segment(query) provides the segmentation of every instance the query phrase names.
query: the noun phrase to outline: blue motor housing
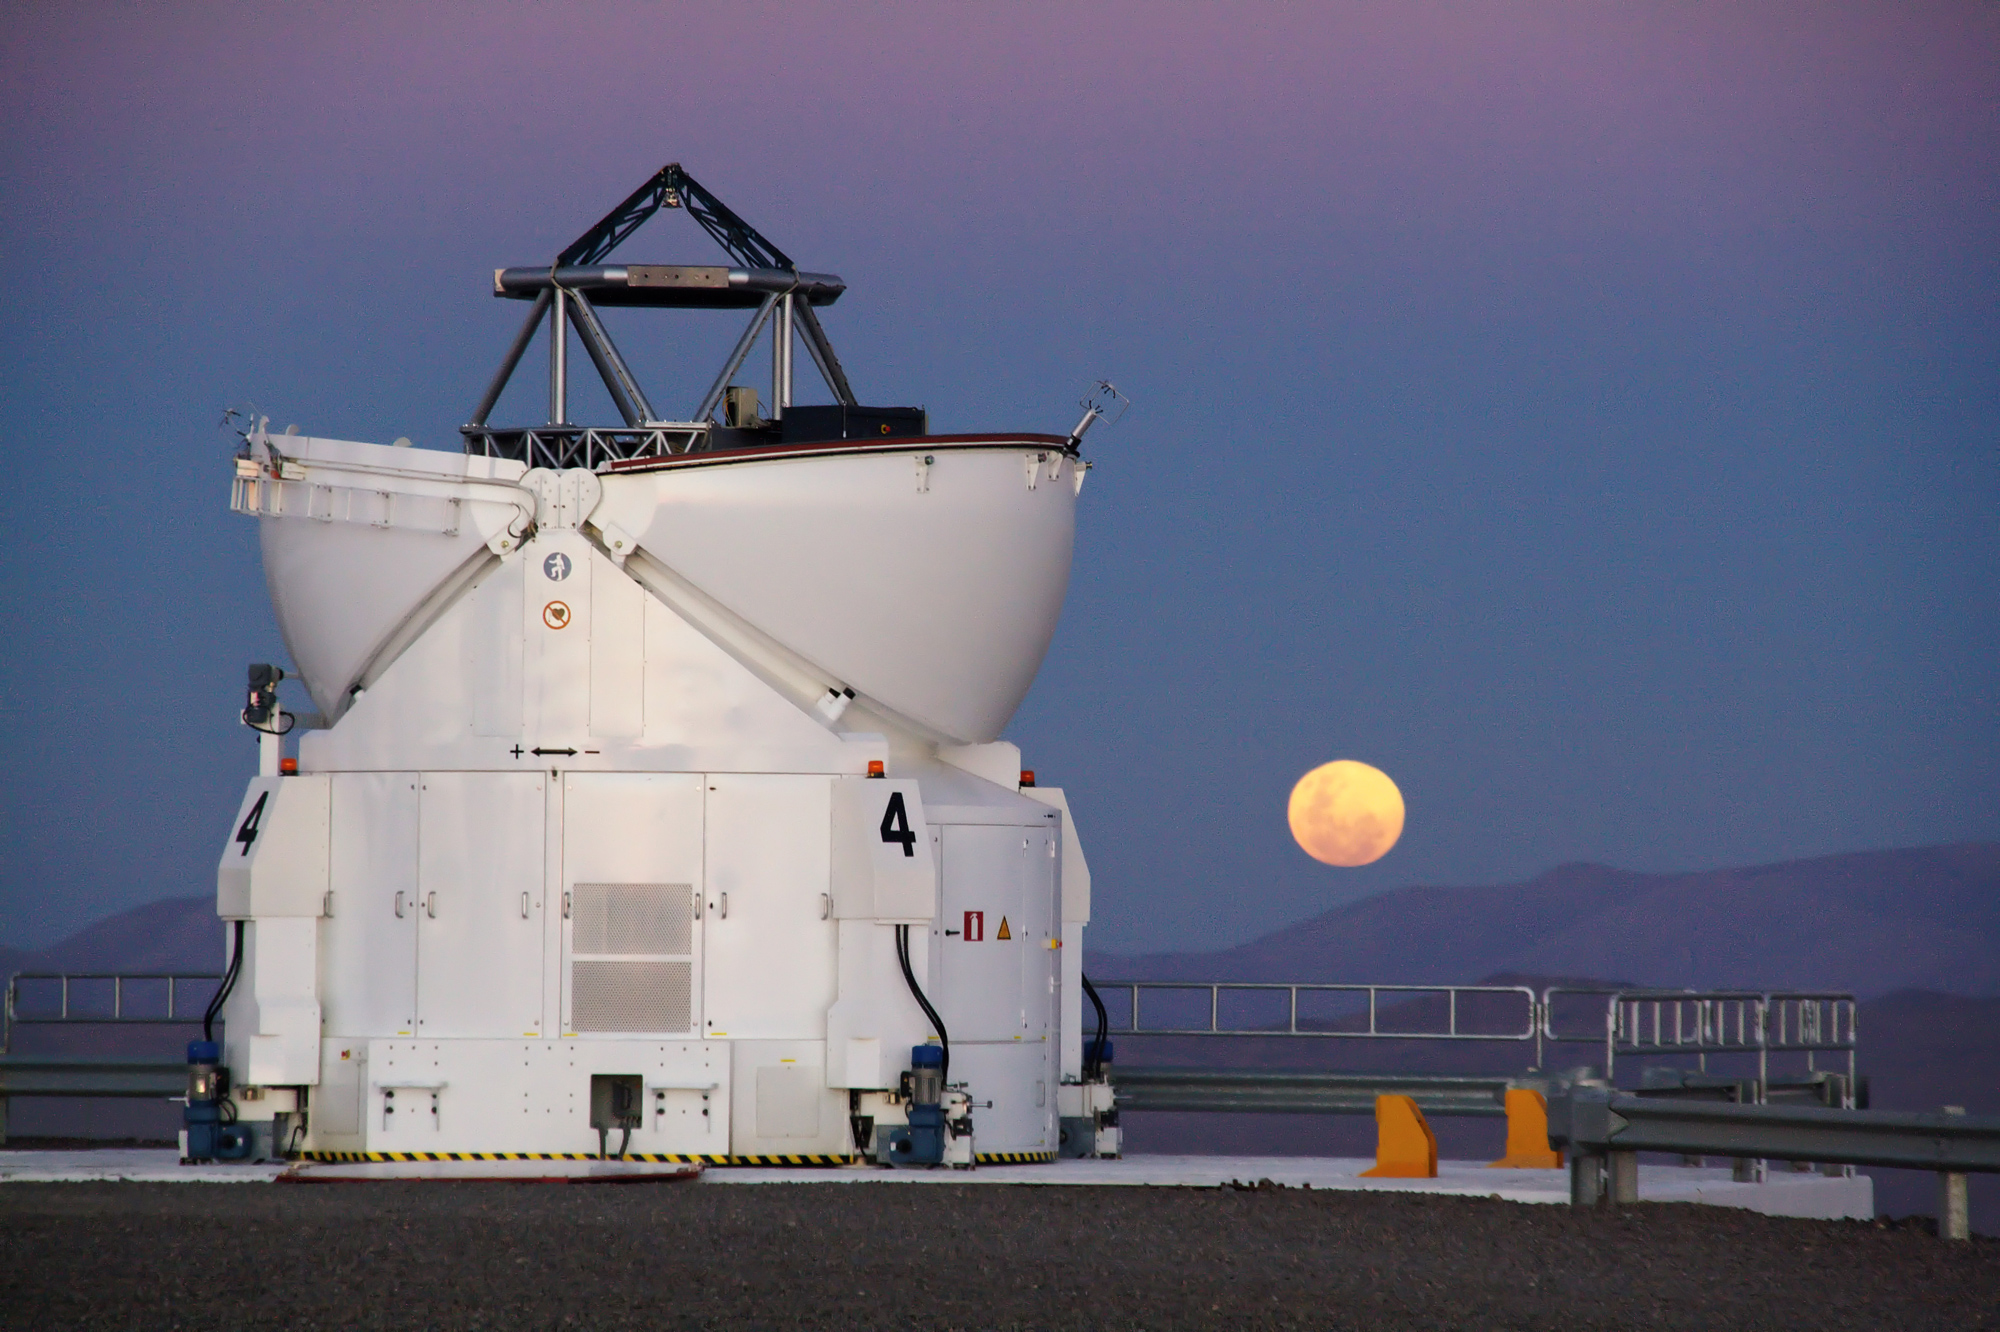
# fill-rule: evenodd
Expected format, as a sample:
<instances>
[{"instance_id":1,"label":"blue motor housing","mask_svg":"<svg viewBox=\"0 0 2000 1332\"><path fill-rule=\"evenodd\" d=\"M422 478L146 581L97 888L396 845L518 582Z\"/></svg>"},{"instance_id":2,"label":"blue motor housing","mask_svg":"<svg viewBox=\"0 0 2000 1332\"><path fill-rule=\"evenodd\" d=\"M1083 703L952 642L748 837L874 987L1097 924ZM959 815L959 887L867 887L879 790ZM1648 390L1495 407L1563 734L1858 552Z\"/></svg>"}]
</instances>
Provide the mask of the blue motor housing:
<instances>
[{"instance_id":1,"label":"blue motor housing","mask_svg":"<svg viewBox=\"0 0 2000 1332\"><path fill-rule=\"evenodd\" d=\"M219 1066L221 1054L219 1043L197 1039L188 1043L187 1052L189 1068L187 1102L183 1120L187 1136L186 1159L191 1161L244 1160L250 1156L252 1148L251 1136L246 1128L222 1122L222 1101L225 1094L226 1073Z\"/></svg>"},{"instance_id":2,"label":"blue motor housing","mask_svg":"<svg viewBox=\"0 0 2000 1332\"><path fill-rule=\"evenodd\" d=\"M889 1135L890 1163L899 1166L933 1166L943 1163L945 1143L945 1115L941 1105L913 1105L908 1109L908 1127L891 1129Z\"/></svg>"},{"instance_id":3,"label":"blue motor housing","mask_svg":"<svg viewBox=\"0 0 2000 1332\"><path fill-rule=\"evenodd\" d=\"M909 1101L907 1126L889 1130L889 1157L891 1164L901 1166L931 1166L943 1163L946 1137L945 1116L941 1103L944 1052L940 1046L927 1044L912 1048L911 1072L908 1076Z\"/></svg>"},{"instance_id":4,"label":"blue motor housing","mask_svg":"<svg viewBox=\"0 0 2000 1332\"><path fill-rule=\"evenodd\" d=\"M189 1103L183 1120L187 1136L187 1160L192 1161L239 1161L249 1159L252 1147L251 1134L245 1126L221 1123L220 1106L215 1103Z\"/></svg>"}]
</instances>

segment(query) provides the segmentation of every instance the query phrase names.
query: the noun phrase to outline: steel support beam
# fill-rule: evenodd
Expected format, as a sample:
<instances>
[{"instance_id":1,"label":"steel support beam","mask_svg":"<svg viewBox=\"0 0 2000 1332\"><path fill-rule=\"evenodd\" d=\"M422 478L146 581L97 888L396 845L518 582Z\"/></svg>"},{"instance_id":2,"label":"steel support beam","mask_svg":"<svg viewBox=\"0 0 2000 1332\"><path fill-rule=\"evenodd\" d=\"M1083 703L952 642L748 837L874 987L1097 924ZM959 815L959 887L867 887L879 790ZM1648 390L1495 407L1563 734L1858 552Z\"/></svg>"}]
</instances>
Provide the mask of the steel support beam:
<instances>
[{"instance_id":1,"label":"steel support beam","mask_svg":"<svg viewBox=\"0 0 2000 1332\"><path fill-rule=\"evenodd\" d=\"M548 309L550 298L548 290L538 294L535 303L468 424L476 427L485 425L493 409L516 369Z\"/></svg>"},{"instance_id":2,"label":"steel support beam","mask_svg":"<svg viewBox=\"0 0 2000 1332\"><path fill-rule=\"evenodd\" d=\"M557 287L553 292L550 307L550 391L549 424L558 426L567 424L567 407L568 293Z\"/></svg>"},{"instance_id":3,"label":"steel support beam","mask_svg":"<svg viewBox=\"0 0 2000 1332\"><path fill-rule=\"evenodd\" d=\"M595 309L581 291L568 293L575 313L577 330L614 403L623 415L628 426L639 427L656 418L649 402L612 342Z\"/></svg>"},{"instance_id":4,"label":"steel support beam","mask_svg":"<svg viewBox=\"0 0 2000 1332\"><path fill-rule=\"evenodd\" d=\"M832 390L838 402L848 406L858 405L843 368L809 301L797 303L796 312L798 322L804 333L807 348L823 378Z\"/></svg>"},{"instance_id":5,"label":"steel support beam","mask_svg":"<svg viewBox=\"0 0 2000 1332\"><path fill-rule=\"evenodd\" d=\"M707 420L720 402L730 381L749 354L765 324L771 317L781 297L781 293L769 293L750 321L721 371L690 418L698 422Z\"/></svg>"}]
</instances>

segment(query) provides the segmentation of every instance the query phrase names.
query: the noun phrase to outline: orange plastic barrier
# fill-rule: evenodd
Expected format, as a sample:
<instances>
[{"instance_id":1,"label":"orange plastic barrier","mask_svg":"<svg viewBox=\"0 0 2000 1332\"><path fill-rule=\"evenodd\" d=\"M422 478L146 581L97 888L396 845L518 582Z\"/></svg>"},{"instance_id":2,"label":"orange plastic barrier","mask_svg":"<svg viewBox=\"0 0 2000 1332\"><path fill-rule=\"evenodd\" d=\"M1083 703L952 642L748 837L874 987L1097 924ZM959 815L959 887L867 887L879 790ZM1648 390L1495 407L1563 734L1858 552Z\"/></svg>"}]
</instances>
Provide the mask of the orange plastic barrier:
<instances>
[{"instance_id":1,"label":"orange plastic barrier","mask_svg":"<svg viewBox=\"0 0 2000 1332\"><path fill-rule=\"evenodd\" d=\"M1414 1099L1406 1094L1377 1096L1375 1113L1378 1129L1378 1145L1375 1168L1362 1172L1363 1177L1401 1178L1437 1178L1437 1149L1435 1137Z\"/></svg>"},{"instance_id":2,"label":"orange plastic barrier","mask_svg":"<svg viewBox=\"0 0 2000 1332\"><path fill-rule=\"evenodd\" d=\"M1505 1157L1489 1164L1496 1168L1559 1168L1564 1164L1562 1153L1549 1147L1546 1100L1540 1092L1529 1089L1508 1089L1504 1095L1508 1129Z\"/></svg>"}]
</instances>

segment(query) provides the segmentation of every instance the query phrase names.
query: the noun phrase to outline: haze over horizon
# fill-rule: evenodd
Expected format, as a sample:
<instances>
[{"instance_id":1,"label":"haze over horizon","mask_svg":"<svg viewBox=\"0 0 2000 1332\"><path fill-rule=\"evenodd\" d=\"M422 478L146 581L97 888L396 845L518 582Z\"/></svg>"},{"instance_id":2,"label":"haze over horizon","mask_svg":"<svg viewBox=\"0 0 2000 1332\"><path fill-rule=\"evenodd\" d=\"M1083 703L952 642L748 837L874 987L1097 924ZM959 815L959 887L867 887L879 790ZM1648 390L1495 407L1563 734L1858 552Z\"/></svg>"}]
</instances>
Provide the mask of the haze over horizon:
<instances>
[{"instance_id":1,"label":"haze over horizon","mask_svg":"<svg viewBox=\"0 0 2000 1332\"><path fill-rule=\"evenodd\" d=\"M0 34L0 242L13 257L15 315L0 331L0 430L17 465L0 507L13 543L0 591L13 636L0 661L0 740L14 756L1 791L0 943L32 948L139 901L204 892L255 748L236 720L245 662L282 659L249 521L230 515L224 406L249 403L312 434L450 448L521 314L488 294L493 266L543 261L665 161L675 159L800 261L850 285L823 319L864 401L928 405L934 429L1068 430L1080 391L1105 375L1136 401L1120 426L1091 435L1070 601L1042 674L1009 732L1044 783L1068 790L1097 886L1091 947L1126 952L1222 946L1402 884L1507 884L1570 861L1687 872L1865 849L2000 840L2000 529L2000 8L1849 3L1793 13L1683 4L1599 12L1544 6L1157 9L1125 4L983 10L730 8L148 8L25 5ZM1336 757L1381 767L1408 801L1403 841L1365 869L1319 866L1291 843L1284 801L1300 773ZM735 318L623 319L606 316L656 403L692 402L735 336ZM683 216L665 216L625 246L633 261L712 262L713 248ZM495 418L535 419L534 389L517 385ZM548 70L579 70L561 100L547 94Z\"/></svg>"}]
</instances>

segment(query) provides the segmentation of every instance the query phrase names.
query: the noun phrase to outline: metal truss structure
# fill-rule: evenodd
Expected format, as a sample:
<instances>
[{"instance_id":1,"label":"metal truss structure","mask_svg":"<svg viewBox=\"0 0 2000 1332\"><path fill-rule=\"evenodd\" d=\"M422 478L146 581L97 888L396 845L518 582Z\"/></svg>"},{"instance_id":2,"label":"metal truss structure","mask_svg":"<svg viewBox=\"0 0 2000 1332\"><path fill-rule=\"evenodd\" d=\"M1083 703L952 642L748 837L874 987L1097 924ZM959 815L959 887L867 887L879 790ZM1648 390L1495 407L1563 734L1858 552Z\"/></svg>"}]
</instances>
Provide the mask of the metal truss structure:
<instances>
[{"instance_id":1,"label":"metal truss structure","mask_svg":"<svg viewBox=\"0 0 2000 1332\"><path fill-rule=\"evenodd\" d=\"M769 417L755 420L758 427L776 426L791 405L793 348L801 340L840 406L858 405L845 372L813 309L836 301L846 288L837 275L801 271L793 260L676 164L671 162L563 250L549 266L496 270L494 295L533 302L532 308L463 433L467 453L518 459L538 468L601 467L611 462L699 453L715 447L715 412L745 360L767 327L772 333L773 379ZM600 306L667 308L747 308L755 311L717 377L687 420L661 419L615 345L597 312ZM611 265L604 260L661 209L685 209L734 261L733 265ZM550 364L548 421L534 426L493 427L487 421L543 322L547 322ZM569 335L572 327L623 420L622 428L581 427L568 419Z\"/></svg>"}]
</instances>

